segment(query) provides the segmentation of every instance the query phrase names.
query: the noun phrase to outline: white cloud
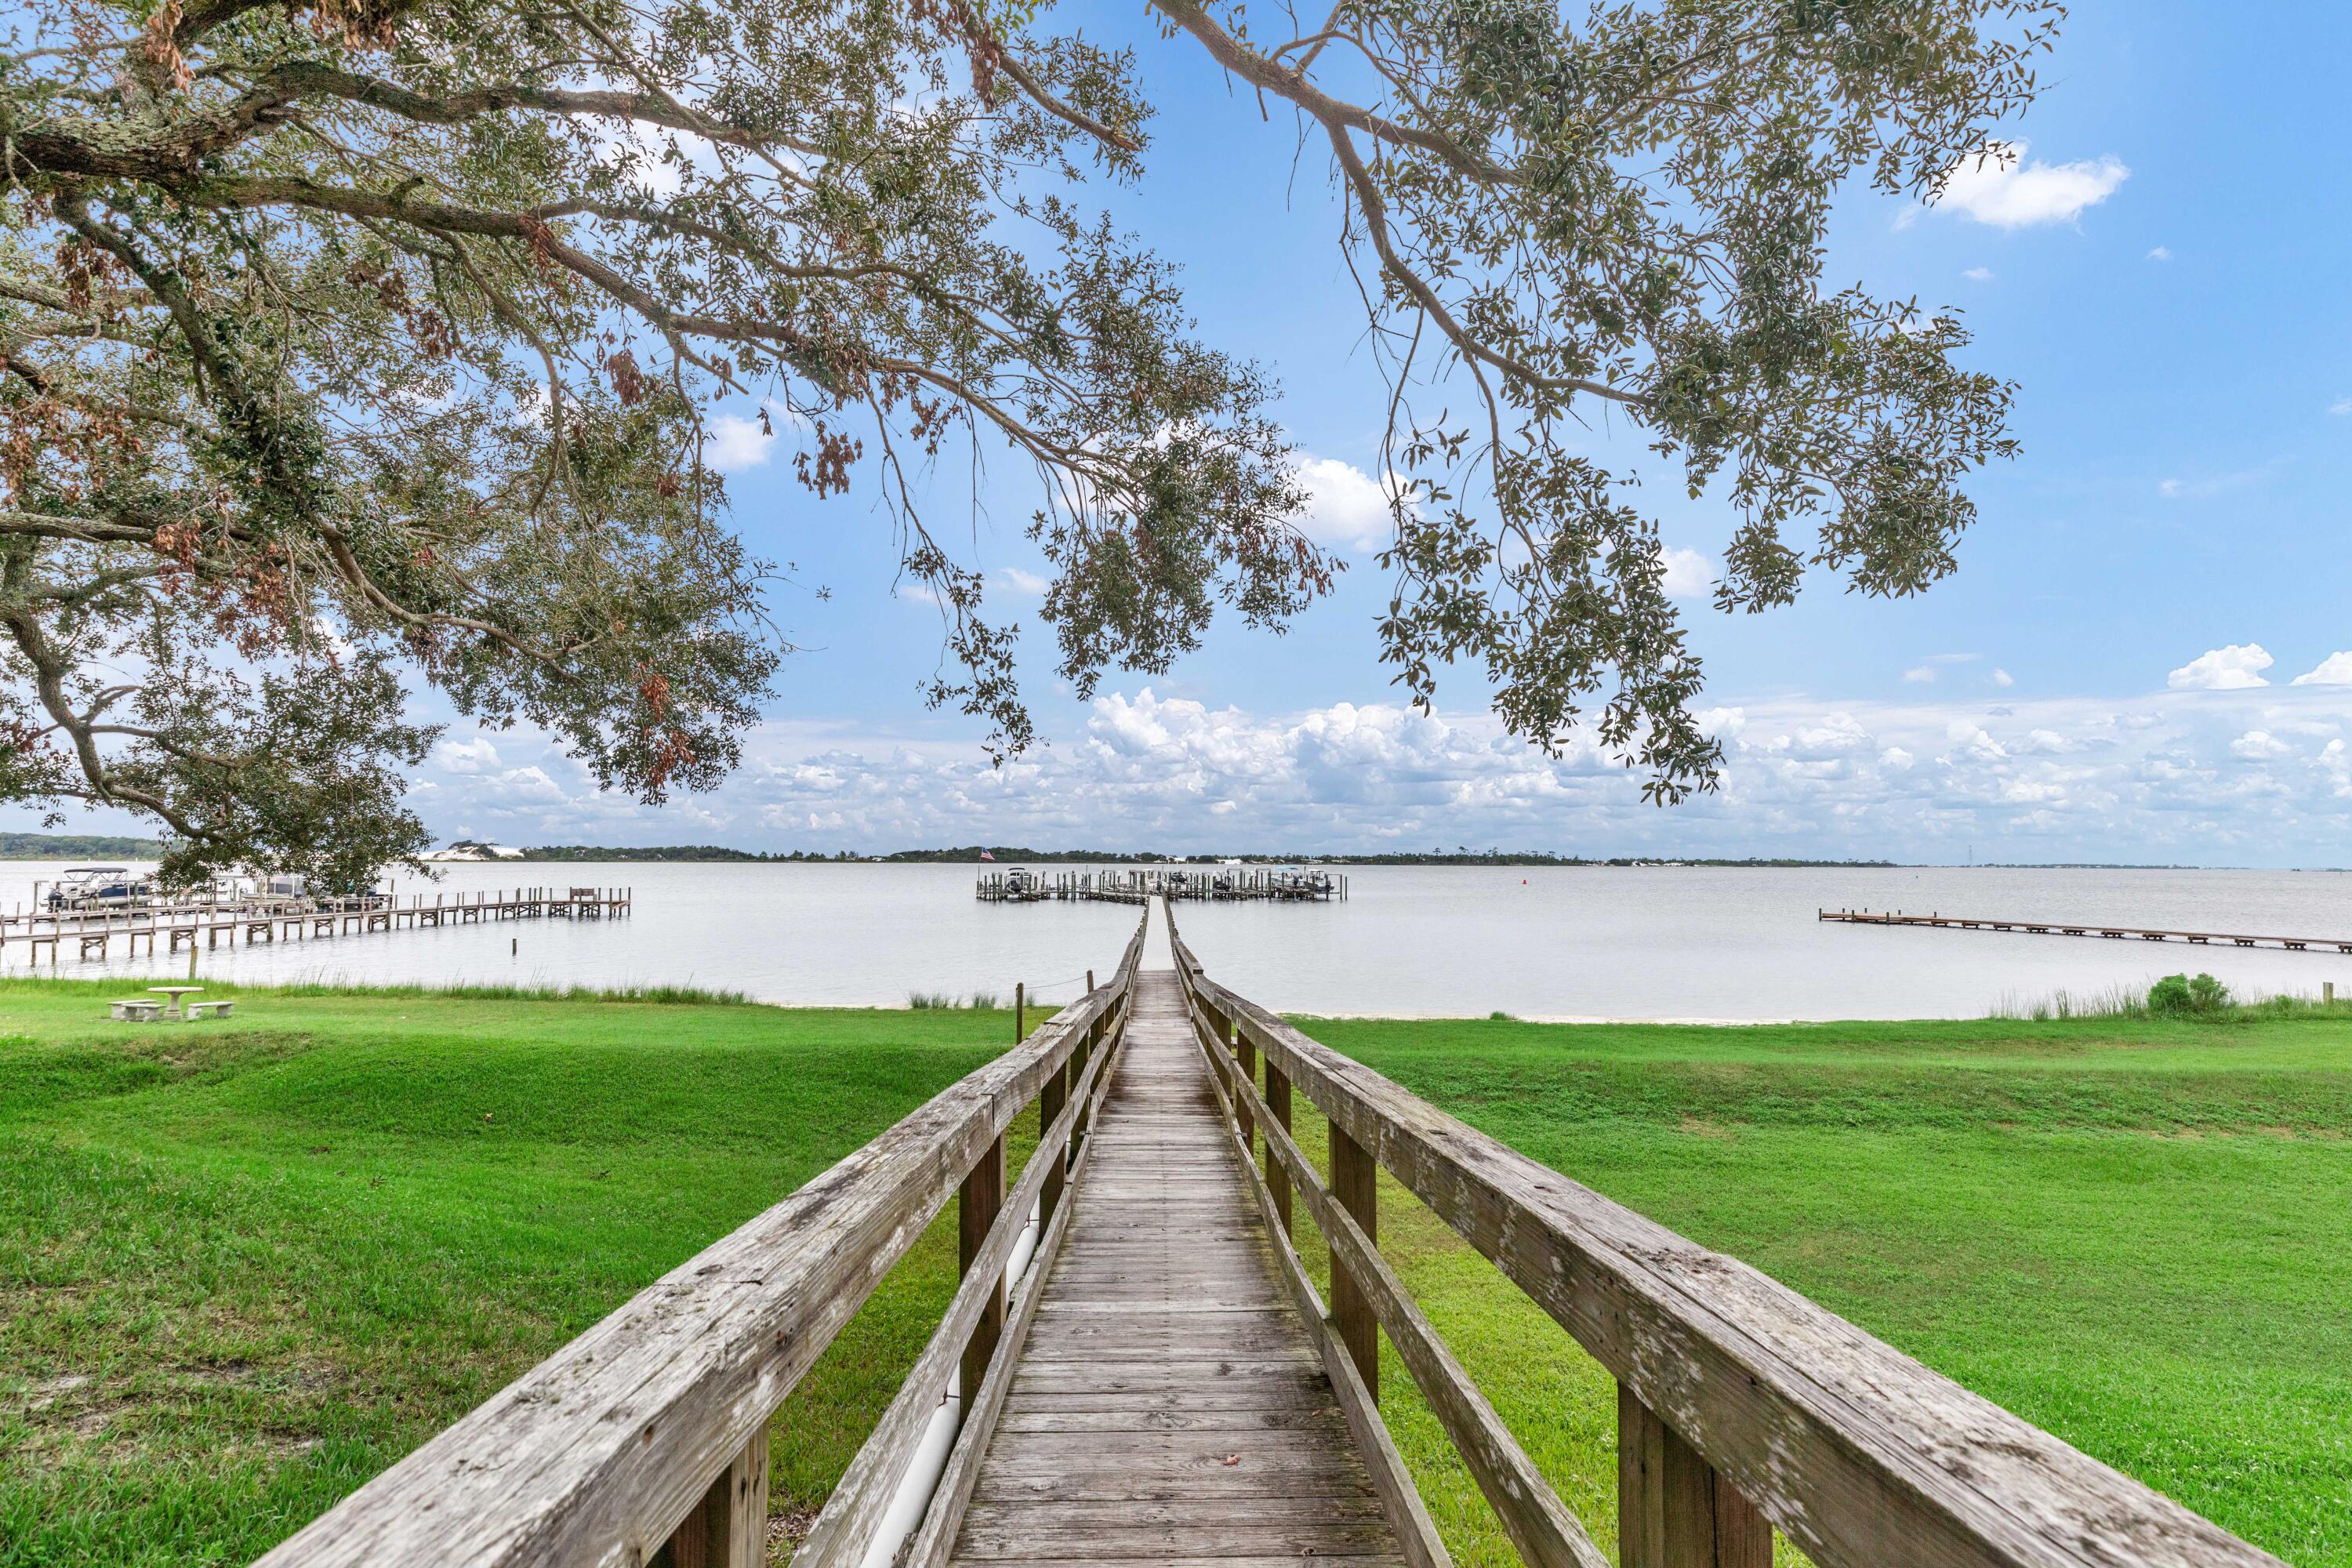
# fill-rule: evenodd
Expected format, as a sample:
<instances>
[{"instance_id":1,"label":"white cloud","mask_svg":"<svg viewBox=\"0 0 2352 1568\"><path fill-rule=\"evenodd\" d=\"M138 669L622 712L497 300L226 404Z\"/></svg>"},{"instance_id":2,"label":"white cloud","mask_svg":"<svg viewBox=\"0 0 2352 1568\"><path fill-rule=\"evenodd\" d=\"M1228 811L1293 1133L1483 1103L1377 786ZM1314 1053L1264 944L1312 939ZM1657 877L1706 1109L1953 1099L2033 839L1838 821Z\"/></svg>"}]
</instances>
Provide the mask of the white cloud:
<instances>
[{"instance_id":1,"label":"white cloud","mask_svg":"<svg viewBox=\"0 0 2352 1568\"><path fill-rule=\"evenodd\" d=\"M571 798L542 768L533 765L504 772L499 778L492 800L499 805L563 805Z\"/></svg>"},{"instance_id":2,"label":"white cloud","mask_svg":"<svg viewBox=\"0 0 2352 1568\"><path fill-rule=\"evenodd\" d=\"M1991 269L1981 266L1967 268L1961 276L1972 281L1982 282L1992 280L1995 275Z\"/></svg>"},{"instance_id":3,"label":"white cloud","mask_svg":"<svg viewBox=\"0 0 2352 1568\"><path fill-rule=\"evenodd\" d=\"M991 581L1000 581L1013 592L1030 595L1043 595L1049 588L1052 583L1045 576L1016 567L1003 567L989 573Z\"/></svg>"},{"instance_id":4,"label":"white cloud","mask_svg":"<svg viewBox=\"0 0 2352 1568\"><path fill-rule=\"evenodd\" d=\"M600 792L550 739L522 727L497 737L509 763L540 763L465 776L432 770L442 787L416 803L442 836L471 825L511 843L709 841L758 847L868 850L977 842L1134 846L1182 853L1298 845L1339 849L1488 843L1586 853L1785 854L1958 860L1974 841L1980 858L2306 864L2321 846L2352 840L2352 687L2276 685L2248 704L2171 691L2128 699L2042 698L1988 706L1975 682L1956 700L1920 686L1892 700L1753 700L1697 716L1727 752L1721 791L1663 813L1641 803L1638 778L1582 734L1553 759L1507 735L1490 714L1425 715L1379 701L1266 714L1140 689L1101 694L1054 743L993 769L968 741L853 736L834 723L776 721L747 737L747 765L715 794L656 809Z\"/></svg>"},{"instance_id":5,"label":"white cloud","mask_svg":"<svg viewBox=\"0 0 2352 1568\"><path fill-rule=\"evenodd\" d=\"M1925 684L1933 683L1937 678L1937 671L1932 668L1925 665L1907 668L1903 672L1902 679L1906 683Z\"/></svg>"},{"instance_id":6,"label":"white cloud","mask_svg":"<svg viewBox=\"0 0 2352 1568\"><path fill-rule=\"evenodd\" d=\"M774 437L763 428L758 420L730 414L719 416L709 424L703 451L705 463L721 474L735 474L765 465Z\"/></svg>"},{"instance_id":7,"label":"white cloud","mask_svg":"<svg viewBox=\"0 0 2352 1568\"><path fill-rule=\"evenodd\" d=\"M1383 547L1392 534L1393 522L1387 493L1381 481L1340 459L1308 457L1297 464L1297 476L1310 499L1300 530L1316 542L1340 549L1374 550Z\"/></svg>"},{"instance_id":8,"label":"white cloud","mask_svg":"<svg viewBox=\"0 0 2352 1568\"><path fill-rule=\"evenodd\" d=\"M2352 396L2347 396L2338 399L2330 405L2328 412L2331 416L2339 416L2352 415Z\"/></svg>"},{"instance_id":9,"label":"white cloud","mask_svg":"<svg viewBox=\"0 0 2352 1568\"><path fill-rule=\"evenodd\" d=\"M2214 474L2194 479L2168 478L2158 483L2159 494L2168 499L2211 500L2262 484L2278 466L2273 462L2250 468Z\"/></svg>"},{"instance_id":10,"label":"white cloud","mask_svg":"<svg viewBox=\"0 0 2352 1568\"><path fill-rule=\"evenodd\" d=\"M2013 687L2015 683L2014 678L2005 668L1996 668L1991 672L1990 678L1991 684L1998 688L2006 689Z\"/></svg>"},{"instance_id":11,"label":"white cloud","mask_svg":"<svg viewBox=\"0 0 2352 1568\"><path fill-rule=\"evenodd\" d=\"M1990 143L1981 153L1965 157L1946 174L1934 203L1993 226L2009 227L2071 221L2114 193L2128 176L2129 169L2115 155L2056 165L2026 160L2029 142L2023 140Z\"/></svg>"},{"instance_id":12,"label":"white cloud","mask_svg":"<svg viewBox=\"0 0 2352 1568\"><path fill-rule=\"evenodd\" d=\"M2173 258L2168 247L2159 245L2150 249L2147 254L2147 260L2161 263L2170 261Z\"/></svg>"},{"instance_id":13,"label":"white cloud","mask_svg":"<svg viewBox=\"0 0 2352 1568\"><path fill-rule=\"evenodd\" d=\"M2312 670L2294 678L2290 684L2296 686L2352 686L2352 652L2336 652L2329 656Z\"/></svg>"},{"instance_id":14,"label":"white cloud","mask_svg":"<svg viewBox=\"0 0 2352 1568\"><path fill-rule=\"evenodd\" d=\"M2228 645L2207 652L2185 665L2169 672L2167 684L2170 689L2231 689L2264 687L2270 683L2260 674L2275 661L2259 644Z\"/></svg>"},{"instance_id":15,"label":"white cloud","mask_svg":"<svg viewBox=\"0 0 2352 1568\"><path fill-rule=\"evenodd\" d=\"M488 738L478 736L467 741L444 741L436 748L435 758L446 772L462 775L479 775L493 773L501 766L501 758Z\"/></svg>"},{"instance_id":16,"label":"white cloud","mask_svg":"<svg viewBox=\"0 0 2352 1568\"><path fill-rule=\"evenodd\" d=\"M1662 550L1661 556L1664 570L1662 586L1667 596L1682 599L1706 598L1712 595L1716 574L1714 563L1703 552L1688 548L1669 546Z\"/></svg>"}]
</instances>

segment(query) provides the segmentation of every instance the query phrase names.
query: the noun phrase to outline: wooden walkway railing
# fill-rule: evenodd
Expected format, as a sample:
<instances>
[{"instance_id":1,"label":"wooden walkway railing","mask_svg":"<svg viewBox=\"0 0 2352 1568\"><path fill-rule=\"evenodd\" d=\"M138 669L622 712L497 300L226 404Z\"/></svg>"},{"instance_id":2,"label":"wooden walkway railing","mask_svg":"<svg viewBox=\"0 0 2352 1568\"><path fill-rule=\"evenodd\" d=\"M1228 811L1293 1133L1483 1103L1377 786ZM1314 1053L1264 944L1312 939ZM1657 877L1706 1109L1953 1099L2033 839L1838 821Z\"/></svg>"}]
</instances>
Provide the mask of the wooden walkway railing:
<instances>
[{"instance_id":1,"label":"wooden walkway railing","mask_svg":"<svg viewBox=\"0 0 2352 1568\"><path fill-rule=\"evenodd\" d=\"M2282 1568L2276 1559L1948 1380L1738 1260L1709 1251L1470 1128L1209 979L1172 931L1176 963L1233 1114L1236 1150L1255 1168L1255 1139L1265 1151L1260 1200L1284 1235L1299 1198L1331 1247L1332 1325L1377 1400L1377 1337L1384 1331L1526 1562L1598 1568L1608 1560L1559 1500L1378 1252L1375 1174L1384 1168L1534 1300L1616 1378L1619 1387L1619 1568L1769 1568L1774 1525L1822 1568L1945 1568L2000 1564L2026 1568ZM1330 1176L1318 1173L1288 1134L1294 1090L1321 1111L1329 1124Z\"/></svg>"},{"instance_id":2,"label":"wooden walkway railing","mask_svg":"<svg viewBox=\"0 0 2352 1568\"><path fill-rule=\"evenodd\" d=\"M935 1409L959 1363L987 1359L1004 1321L1003 1272L1024 1232L1033 1197L1053 1212L1066 1179L1084 1155L1087 1119L1126 1021L1144 932L1140 922L1112 979L792 1195L686 1263L268 1553L263 1564L413 1568L668 1563L677 1568L753 1568L765 1563L768 1423L827 1344L956 1194L965 1276L940 1329L826 1510L826 1537L800 1561L855 1563L897 1476L888 1464ZM1004 1193L1004 1137L1017 1113L1039 1100L1044 1137L1012 1194Z\"/></svg>"},{"instance_id":3,"label":"wooden walkway railing","mask_svg":"<svg viewBox=\"0 0 2352 1568\"><path fill-rule=\"evenodd\" d=\"M1141 924L1110 982L786 1200L686 1264L269 1553L264 1563L434 1568L577 1563L746 1568L764 1562L769 1422L810 1365L955 1193L963 1279L932 1339L793 1558L796 1568L936 1568L951 1563L1126 1562L1440 1568L1449 1558L1381 1420L1379 1342L1384 1332L1526 1562L1542 1568L1604 1568L1610 1560L1562 1503L1379 1251L1378 1173L1384 1169L1538 1304L1618 1380L1620 1568L1769 1568L1776 1528L1823 1568L2283 1568L2274 1559L1946 1379L1738 1261L1707 1251L1454 1120L1209 979L1171 927L1174 970L1140 973ZM1004 1134L1030 1100L1040 1102L1039 1151L1007 1190ZM1328 1121L1329 1168L1318 1171L1289 1132L1297 1095ZM1320 1298L1291 1239L1302 1215L1329 1244L1330 1300Z\"/></svg>"}]
</instances>

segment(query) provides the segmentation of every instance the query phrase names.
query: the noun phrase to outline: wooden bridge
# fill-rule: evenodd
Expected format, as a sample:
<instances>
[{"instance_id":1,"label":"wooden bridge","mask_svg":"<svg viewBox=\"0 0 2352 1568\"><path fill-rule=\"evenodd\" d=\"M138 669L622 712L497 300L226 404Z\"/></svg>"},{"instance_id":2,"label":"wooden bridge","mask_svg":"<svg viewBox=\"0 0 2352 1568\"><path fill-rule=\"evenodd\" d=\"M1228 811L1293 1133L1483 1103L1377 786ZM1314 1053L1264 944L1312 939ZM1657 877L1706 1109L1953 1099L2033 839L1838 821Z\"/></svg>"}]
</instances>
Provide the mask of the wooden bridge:
<instances>
[{"instance_id":1,"label":"wooden bridge","mask_svg":"<svg viewBox=\"0 0 2352 1568\"><path fill-rule=\"evenodd\" d=\"M797 1381L953 1195L963 1279L935 1334L791 1561L799 1568L1107 1563L1439 1568L1450 1559L1381 1419L1379 1342L1385 1336L1526 1562L1542 1568L1603 1568L1610 1560L1546 1482L1378 1251L1380 1203L1425 1202L1618 1379L1619 1568L1769 1568L1776 1529L1822 1568L2281 1568L2276 1560L1963 1389L1736 1260L1709 1252L1460 1123L1214 983L1170 930L1167 965L1146 968L1140 925L1111 981L787 1199L673 1272L268 1554L267 1565L582 1564L747 1568L766 1563L770 1422ZM1301 1097L1328 1122L1328 1173L1309 1163L1289 1131ZM1034 1100L1042 1138L1008 1187L1005 1134ZM1292 1244L1299 1222L1319 1229L1332 1258L1327 1301Z\"/></svg>"}]
</instances>

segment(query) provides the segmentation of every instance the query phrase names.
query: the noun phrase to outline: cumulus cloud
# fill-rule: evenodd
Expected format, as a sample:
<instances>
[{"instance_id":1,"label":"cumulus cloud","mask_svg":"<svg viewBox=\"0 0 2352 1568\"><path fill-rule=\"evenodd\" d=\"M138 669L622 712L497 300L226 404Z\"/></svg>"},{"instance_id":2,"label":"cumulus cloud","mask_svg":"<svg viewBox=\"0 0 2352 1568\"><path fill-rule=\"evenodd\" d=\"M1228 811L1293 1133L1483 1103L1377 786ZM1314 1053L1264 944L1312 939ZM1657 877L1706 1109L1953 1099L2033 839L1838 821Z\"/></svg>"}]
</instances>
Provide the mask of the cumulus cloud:
<instances>
[{"instance_id":1,"label":"cumulus cloud","mask_svg":"<svg viewBox=\"0 0 2352 1568\"><path fill-rule=\"evenodd\" d=\"M1968 268L1961 275L1970 281L1982 282L1990 280L1996 276L1990 268L1979 266Z\"/></svg>"},{"instance_id":2,"label":"cumulus cloud","mask_svg":"<svg viewBox=\"0 0 2352 1568\"><path fill-rule=\"evenodd\" d=\"M1665 813L1642 804L1638 778L1584 733L1558 758L1528 748L1486 713L1430 715L1382 702L1337 703L1282 714L1221 707L1148 688L1102 693L1054 743L993 769L969 742L849 739L833 725L773 723L747 737L747 764L714 795L657 810L597 791L548 738L520 729L498 739L511 765L465 775L435 770L442 788L416 802L437 828L478 826L510 843L708 841L771 848L868 849L980 842L1129 846L1187 853L1241 847L1363 849L1475 842L1590 853L1860 855L1958 859L1970 840L2000 858L2260 862L2307 858L2315 843L2352 839L2352 688L2277 685L2248 706L2174 691L2123 700L2050 697L1992 706L1916 686L1906 699L1861 702L1785 698L1706 710L1698 720L1726 748L1722 790Z\"/></svg>"},{"instance_id":3,"label":"cumulus cloud","mask_svg":"<svg viewBox=\"0 0 2352 1568\"><path fill-rule=\"evenodd\" d=\"M2147 252L2147 259L2155 262L2168 262L2172 259L2172 254L2167 246L2158 245Z\"/></svg>"},{"instance_id":4,"label":"cumulus cloud","mask_svg":"<svg viewBox=\"0 0 2352 1568\"><path fill-rule=\"evenodd\" d=\"M2260 673L2274 663L2273 658L2258 644L2229 645L2207 652L2168 673L2167 685L2170 689L2237 689L2268 686L2268 680Z\"/></svg>"},{"instance_id":5,"label":"cumulus cloud","mask_svg":"<svg viewBox=\"0 0 2352 1568\"><path fill-rule=\"evenodd\" d=\"M2352 415L2352 396L2345 396L2337 399L2330 405L2328 412L2331 416L2339 416Z\"/></svg>"},{"instance_id":6,"label":"cumulus cloud","mask_svg":"<svg viewBox=\"0 0 2352 1568\"><path fill-rule=\"evenodd\" d=\"M1905 683L1923 684L1933 683L1937 679L1937 671L1930 666L1923 665L1906 669L1901 676Z\"/></svg>"},{"instance_id":7,"label":"cumulus cloud","mask_svg":"<svg viewBox=\"0 0 2352 1568\"><path fill-rule=\"evenodd\" d=\"M477 775L495 773L502 764L497 749L488 738L478 735L470 740L457 741L444 740L435 750L435 759L445 771L460 775Z\"/></svg>"},{"instance_id":8,"label":"cumulus cloud","mask_svg":"<svg viewBox=\"0 0 2352 1568\"><path fill-rule=\"evenodd\" d=\"M2352 686L2352 652L2336 652L2330 655L2313 669L2293 679L2291 684L2296 686Z\"/></svg>"},{"instance_id":9,"label":"cumulus cloud","mask_svg":"<svg viewBox=\"0 0 2352 1568\"><path fill-rule=\"evenodd\" d=\"M2015 683L2014 679L2005 668L1996 668L1990 672L1990 680L1995 687L2005 689L2013 687Z\"/></svg>"},{"instance_id":10,"label":"cumulus cloud","mask_svg":"<svg viewBox=\"0 0 2352 1568\"><path fill-rule=\"evenodd\" d=\"M1712 595L1716 574L1714 563L1703 553L1694 549L1668 546L1661 552L1664 571L1662 587L1669 597L1683 599L1706 598Z\"/></svg>"},{"instance_id":11,"label":"cumulus cloud","mask_svg":"<svg viewBox=\"0 0 2352 1568\"><path fill-rule=\"evenodd\" d=\"M717 416L708 426L703 455L709 467L722 474L736 474L765 465L774 437L755 419L729 414Z\"/></svg>"},{"instance_id":12,"label":"cumulus cloud","mask_svg":"<svg viewBox=\"0 0 2352 1568\"><path fill-rule=\"evenodd\" d=\"M1340 459L1309 457L1298 463L1296 475L1309 497L1307 512L1301 520L1301 531L1317 542L1335 548L1371 551L1384 546L1393 529L1388 494L1380 479Z\"/></svg>"},{"instance_id":13,"label":"cumulus cloud","mask_svg":"<svg viewBox=\"0 0 2352 1568\"><path fill-rule=\"evenodd\" d=\"M539 766L533 765L507 771L499 775L493 797L498 805L561 805L568 803L570 797L548 773Z\"/></svg>"},{"instance_id":14,"label":"cumulus cloud","mask_svg":"<svg viewBox=\"0 0 2352 1568\"><path fill-rule=\"evenodd\" d=\"M1000 582L1013 592L1031 595L1043 595L1051 585L1050 581L1042 575L1016 567L1003 567L992 572L988 574L992 583Z\"/></svg>"},{"instance_id":15,"label":"cumulus cloud","mask_svg":"<svg viewBox=\"0 0 2352 1568\"><path fill-rule=\"evenodd\" d=\"M2027 160L2029 142L2022 140L1990 143L1981 153L1965 157L1946 173L1933 205L1993 226L2011 227L2073 221L2084 211L2105 201L2128 178L2129 169L2112 153L2092 160L2056 164Z\"/></svg>"}]
</instances>

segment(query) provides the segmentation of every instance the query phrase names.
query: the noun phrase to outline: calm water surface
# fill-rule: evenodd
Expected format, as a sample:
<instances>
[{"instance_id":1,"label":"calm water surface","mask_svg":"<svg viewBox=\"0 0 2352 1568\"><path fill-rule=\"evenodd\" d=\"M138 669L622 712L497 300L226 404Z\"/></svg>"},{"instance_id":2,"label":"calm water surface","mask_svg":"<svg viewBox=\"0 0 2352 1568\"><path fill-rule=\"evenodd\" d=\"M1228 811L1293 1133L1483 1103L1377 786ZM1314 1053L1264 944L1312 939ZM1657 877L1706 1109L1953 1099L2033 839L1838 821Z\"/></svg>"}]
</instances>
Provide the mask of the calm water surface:
<instances>
[{"instance_id":1,"label":"calm water surface","mask_svg":"<svg viewBox=\"0 0 2352 1568\"><path fill-rule=\"evenodd\" d=\"M1370 867L1349 871L1352 899L1329 905L1185 904L1177 923L1214 976L1281 1010L1395 1016L1476 1016L1499 1009L1529 1018L1759 1019L1969 1016L2065 991L2138 987L2172 970L2208 968L2242 994L2315 993L2329 979L2352 988L2352 957L2019 935L1822 925L1815 909L1843 906L2352 939L2352 877L2330 873L1958 869L1497 868ZM1089 966L1107 974L1132 930L1137 910L1093 904L982 905L971 897L972 868L963 866L547 864L449 867L439 883L401 879L397 890L471 894L523 884L632 884L636 915L610 922L523 921L226 949L199 955L199 979L611 984L688 983L742 990L764 1001L903 1006L913 990L1010 994L1017 980L1049 1001L1075 996ZM167 977L186 973L182 958L58 965L58 975ZM0 906L15 910L58 865L0 862ZM26 951L14 942L0 955L0 973L26 973Z\"/></svg>"}]
</instances>

